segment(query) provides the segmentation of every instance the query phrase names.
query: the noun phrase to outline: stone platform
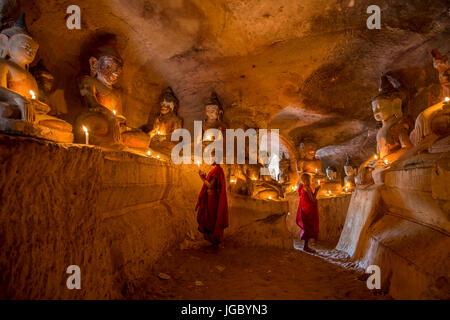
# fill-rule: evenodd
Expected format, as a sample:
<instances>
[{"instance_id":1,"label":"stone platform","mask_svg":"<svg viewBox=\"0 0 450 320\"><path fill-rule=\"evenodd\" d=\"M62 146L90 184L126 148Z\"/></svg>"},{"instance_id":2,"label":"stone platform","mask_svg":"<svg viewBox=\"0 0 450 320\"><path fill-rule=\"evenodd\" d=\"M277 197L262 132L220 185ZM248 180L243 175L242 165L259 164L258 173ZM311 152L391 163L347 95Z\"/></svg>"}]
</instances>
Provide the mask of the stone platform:
<instances>
[{"instance_id":1,"label":"stone platform","mask_svg":"<svg viewBox=\"0 0 450 320\"><path fill-rule=\"evenodd\" d=\"M395 163L385 176L385 184L366 186L359 186L353 195L348 212L346 223L336 249L344 251L363 268L373 264L381 267L382 289L395 298L404 299L450 299L450 153L419 155L405 161Z\"/></svg>"},{"instance_id":2,"label":"stone platform","mask_svg":"<svg viewBox=\"0 0 450 320\"><path fill-rule=\"evenodd\" d=\"M0 275L0 298L29 299L85 299L120 298L127 294L131 282L145 274L156 260L173 246L177 246L187 239L199 238L194 209L198 193L202 185L195 166L174 166L168 162L124 152L107 151L93 146L70 144L60 144L29 138L0 135ZM78 265L81 269L82 290L68 290L66 286L67 275L66 270L69 265Z\"/></svg>"}]
</instances>

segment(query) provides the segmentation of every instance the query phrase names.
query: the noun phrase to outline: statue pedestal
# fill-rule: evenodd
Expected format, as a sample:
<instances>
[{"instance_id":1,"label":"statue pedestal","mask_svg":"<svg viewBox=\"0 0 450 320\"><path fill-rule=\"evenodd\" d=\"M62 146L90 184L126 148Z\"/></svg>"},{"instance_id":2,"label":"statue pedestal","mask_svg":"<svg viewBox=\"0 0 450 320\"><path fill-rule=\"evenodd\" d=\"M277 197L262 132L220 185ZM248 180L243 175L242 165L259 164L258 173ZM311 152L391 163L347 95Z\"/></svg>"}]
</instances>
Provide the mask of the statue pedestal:
<instances>
[{"instance_id":1,"label":"statue pedestal","mask_svg":"<svg viewBox=\"0 0 450 320\"><path fill-rule=\"evenodd\" d=\"M450 223L448 219L448 208L450 208L450 152L437 154L421 154L402 161L394 162L389 169L384 171L384 184L357 187L352 197L343 231L336 249L344 251L363 269L371 265L378 265L387 277L382 279L381 289L396 299L449 299L449 285L441 279L447 279L450 262L446 258L450 253Z\"/></svg>"},{"instance_id":2,"label":"statue pedestal","mask_svg":"<svg viewBox=\"0 0 450 320\"><path fill-rule=\"evenodd\" d=\"M12 119L0 118L0 131L2 131L9 134L27 136L39 138L62 143L72 143L74 138L73 133L43 126L37 124L16 119Z\"/></svg>"}]
</instances>

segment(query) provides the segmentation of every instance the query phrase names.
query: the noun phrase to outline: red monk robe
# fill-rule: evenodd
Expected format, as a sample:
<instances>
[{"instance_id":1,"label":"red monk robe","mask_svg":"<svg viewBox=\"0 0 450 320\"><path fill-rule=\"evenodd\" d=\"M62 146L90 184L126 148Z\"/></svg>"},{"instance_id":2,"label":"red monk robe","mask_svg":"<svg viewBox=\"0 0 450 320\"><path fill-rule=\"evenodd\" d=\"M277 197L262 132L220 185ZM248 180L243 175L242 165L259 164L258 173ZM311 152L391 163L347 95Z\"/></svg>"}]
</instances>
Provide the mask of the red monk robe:
<instances>
[{"instance_id":1,"label":"red monk robe","mask_svg":"<svg viewBox=\"0 0 450 320\"><path fill-rule=\"evenodd\" d=\"M208 189L207 183L205 182L198 197L198 201L196 206L197 214L197 220L199 225L198 230L204 234L205 239L215 244L218 244L223 241L223 237L224 229L228 227L229 223L228 214L228 208L226 188L226 179L222 168L215 163L213 168L206 177L206 181L210 182L215 181L212 189Z\"/></svg>"},{"instance_id":2,"label":"red monk robe","mask_svg":"<svg viewBox=\"0 0 450 320\"><path fill-rule=\"evenodd\" d=\"M298 190L300 199L296 220L297 225L302 229L301 240L308 240L312 238L317 239L319 232L319 216L317 199L312 201L308 196L307 192L305 188L310 188L311 194L315 194L310 186L307 187L303 185L301 185Z\"/></svg>"}]
</instances>

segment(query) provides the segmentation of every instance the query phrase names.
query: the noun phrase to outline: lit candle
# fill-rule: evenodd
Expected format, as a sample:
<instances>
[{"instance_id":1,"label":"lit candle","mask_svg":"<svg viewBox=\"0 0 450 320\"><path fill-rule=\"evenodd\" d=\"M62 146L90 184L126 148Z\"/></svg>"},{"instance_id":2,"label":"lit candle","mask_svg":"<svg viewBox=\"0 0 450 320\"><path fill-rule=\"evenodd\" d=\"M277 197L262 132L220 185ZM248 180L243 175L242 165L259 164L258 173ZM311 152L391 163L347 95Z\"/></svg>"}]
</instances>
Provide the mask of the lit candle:
<instances>
[{"instance_id":1,"label":"lit candle","mask_svg":"<svg viewBox=\"0 0 450 320\"><path fill-rule=\"evenodd\" d=\"M158 159L160 159L160 156L158 155L155 157Z\"/></svg>"},{"instance_id":2,"label":"lit candle","mask_svg":"<svg viewBox=\"0 0 450 320\"><path fill-rule=\"evenodd\" d=\"M113 112L114 116L117 114L116 110L114 108Z\"/></svg>"},{"instance_id":3,"label":"lit candle","mask_svg":"<svg viewBox=\"0 0 450 320\"><path fill-rule=\"evenodd\" d=\"M270 196L267 198L270 200L272 200L272 197Z\"/></svg>"},{"instance_id":4,"label":"lit candle","mask_svg":"<svg viewBox=\"0 0 450 320\"><path fill-rule=\"evenodd\" d=\"M36 99L36 96L33 90L30 90L29 92L31 96L31 97L33 100Z\"/></svg>"},{"instance_id":5,"label":"lit candle","mask_svg":"<svg viewBox=\"0 0 450 320\"><path fill-rule=\"evenodd\" d=\"M384 160L385 165L388 165L389 163L387 159Z\"/></svg>"},{"instance_id":6,"label":"lit candle","mask_svg":"<svg viewBox=\"0 0 450 320\"><path fill-rule=\"evenodd\" d=\"M315 171L316 175L318 173L318 169L316 167Z\"/></svg>"},{"instance_id":7,"label":"lit candle","mask_svg":"<svg viewBox=\"0 0 450 320\"><path fill-rule=\"evenodd\" d=\"M445 97L445 101L448 102L450 101L450 98L449 97Z\"/></svg>"},{"instance_id":8,"label":"lit candle","mask_svg":"<svg viewBox=\"0 0 450 320\"><path fill-rule=\"evenodd\" d=\"M89 133L87 127L86 128L83 124L82 128L85 133L85 144L88 145L89 143Z\"/></svg>"},{"instance_id":9,"label":"lit candle","mask_svg":"<svg viewBox=\"0 0 450 320\"><path fill-rule=\"evenodd\" d=\"M345 192L348 192L348 187L346 186L345 188Z\"/></svg>"},{"instance_id":10,"label":"lit candle","mask_svg":"<svg viewBox=\"0 0 450 320\"><path fill-rule=\"evenodd\" d=\"M149 156L151 156L151 151L149 149L147 152L148 157Z\"/></svg>"},{"instance_id":11,"label":"lit candle","mask_svg":"<svg viewBox=\"0 0 450 320\"><path fill-rule=\"evenodd\" d=\"M200 161L197 161L197 166L200 167Z\"/></svg>"},{"instance_id":12,"label":"lit candle","mask_svg":"<svg viewBox=\"0 0 450 320\"><path fill-rule=\"evenodd\" d=\"M328 195L331 196L332 195L332 191L330 190L328 190Z\"/></svg>"},{"instance_id":13,"label":"lit candle","mask_svg":"<svg viewBox=\"0 0 450 320\"><path fill-rule=\"evenodd\" d=\"M374 156L375 160L378 160L378 155L375 154Z\"/></svg>"},{"instance_id":14,"label":"lit candle","mask_svg":"<svg viewBox=\"0 0 450 320\"><path fill-rule=\"evenodd\" d=\"M318 185L322 184L321 183L321 180L318 180Z\"/></svg>"}]
</instances>

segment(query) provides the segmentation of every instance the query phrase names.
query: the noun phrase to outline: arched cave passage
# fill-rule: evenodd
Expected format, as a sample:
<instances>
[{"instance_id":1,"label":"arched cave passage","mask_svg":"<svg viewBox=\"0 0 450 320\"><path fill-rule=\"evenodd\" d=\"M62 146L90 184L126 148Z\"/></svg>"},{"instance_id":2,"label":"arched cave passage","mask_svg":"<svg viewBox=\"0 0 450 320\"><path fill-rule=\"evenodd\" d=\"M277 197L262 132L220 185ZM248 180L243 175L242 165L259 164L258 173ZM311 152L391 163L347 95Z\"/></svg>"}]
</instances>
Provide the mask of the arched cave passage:
<instances>
[{"instance_id":1,"label":"arched cave passage","mask_svg":"<svg viewBox=\"0 0 450 320\"><path fill-rule=\"evenodd\" d=\"M380 30L367 27L369 0L243 1L190 0L81 1L67 14L68 1L1 1L0 76L0 299L449 299L450 212L449 37L448 2L444 0L404 2L379 1L383 13ZM216 138L194 140L207 130L279 129L280 159L277 177L261 174L270 163L222 164L223 176L217 171L203 180L199 170L206 174L214 167L193 155L217 143ZM318 207L319 231L311 245L315 253L304 252L298 218L300 176L308 175L313 187L321 186L312 200ZM212 248L199 231L196 203L209 215L200 225L214 234L226 226L221 244ZM68 289L66 268L75 265L80 268L84 285L78 290ZM365 271L371 264L381 267L380 289L368 289ZM177 162L172 152L180 136L193 143L183 151L190 163ZM223 204L228 206L228 222L223 217ZM210 214L208 203L217 204Z\"/></svg>"}]
</instances>

